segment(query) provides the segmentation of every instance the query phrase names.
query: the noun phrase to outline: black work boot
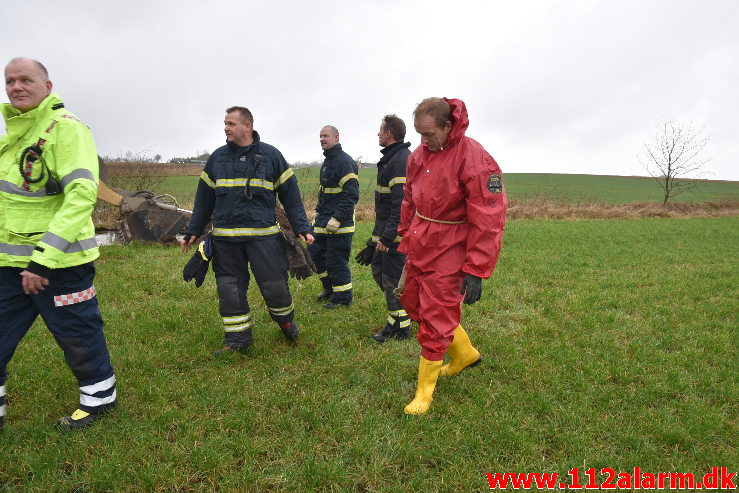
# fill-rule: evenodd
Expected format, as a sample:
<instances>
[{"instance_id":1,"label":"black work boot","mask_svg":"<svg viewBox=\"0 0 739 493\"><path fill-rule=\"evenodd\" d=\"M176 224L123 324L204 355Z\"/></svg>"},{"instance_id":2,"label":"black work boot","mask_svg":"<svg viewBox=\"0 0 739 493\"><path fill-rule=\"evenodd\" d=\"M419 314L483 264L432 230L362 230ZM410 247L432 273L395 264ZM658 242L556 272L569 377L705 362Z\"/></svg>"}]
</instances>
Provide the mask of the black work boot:
<instances>
[{"instance_id":1,"label":"black work boot","mask_svg":"<svg viewBox=\"0 0 739 493\"><path fill-rule=\"evenodd\" d=\"M329 289L324 288L318 295L317 297L317 301L325 301L330 299L332 293L333 292Z\"/></svg>"},{"instance_id":2,"label":"black work boot","mask_svg":"<svg viewBox=\"0 0 739 493\"><path fill-rule=\"evenodd\" d=\"M293 321L285 324L280 324L280 328L284 336L291 342L296 342L299 334L299 328L297 324Z\"/></svg>"},{"instance_id":3,"label":"black work boot","mask_svg":"<svg viewBox=\"0 0 739 493\"><path fill-rule=\"evenodd\" d=\"M379 333L373 334L372 338L379 343L382 343L394 336L395 332L394 326L388 323Z\"/></svg>"},{"instance_id":4,"label":"black work boot","mask_svg":"<svg viewBox=\"0 0 739 493\"><path fill-rule=\"evenodd\" d=\"M250 328L241 333L228 333L223 347L213 352L214 356L219 356L231 353L245 353L252 344L252 329ZM237 339L236 334L238 334L238 340L233 340L229 341L228 339ZM228 337L229 334L233 337Z\"/></svg>"},{"instance_id":5,"label":"black work boot","mask_svg":"<svg viewBox=\"0 0 739 493\"><path fill-rule=\"evenodd\" d=\"M249 346L230 345L226 345L222 348L214 351L213 354L215 356L220 356L225 354L234 353L244 353L248 350Z\"/></svg>"},{"instance_id":6,"label":"black work boot","mask_svg":"<svg viewBox=\"0 0 739 493\"><path fill-rule=\"evenodd\" d=\"M404 327L399 327L395 330L395 334L394 334L397 339L402 340L408 339L410 335L410 323ZM396 322L397 325L401 322Z\"/></svg>"},{"instance_id":7,"label":"black work boot","mask_svg":"<svg viewBox=\"0 0 739 493\"><path fill-rule=\"evenodd\" d=\"M87 427L117 405L115 401L105 407L105 409L95 413L90 413L77 408L71 415L60 418L57 422L57 426L64 431L82 429Z\"/></svg>"},{"instance_id":8,"label":"black work boot","mask_svg":"<svg viewBox=\"0 0 739 493\"><path fill-rule=\"evenodd\" d=\"M324 304L323 307L327 309L335 309L343 307L347 307L352 303L345 303L335 302L331 301L331 302Z\"/></svg>"}]
</instances>

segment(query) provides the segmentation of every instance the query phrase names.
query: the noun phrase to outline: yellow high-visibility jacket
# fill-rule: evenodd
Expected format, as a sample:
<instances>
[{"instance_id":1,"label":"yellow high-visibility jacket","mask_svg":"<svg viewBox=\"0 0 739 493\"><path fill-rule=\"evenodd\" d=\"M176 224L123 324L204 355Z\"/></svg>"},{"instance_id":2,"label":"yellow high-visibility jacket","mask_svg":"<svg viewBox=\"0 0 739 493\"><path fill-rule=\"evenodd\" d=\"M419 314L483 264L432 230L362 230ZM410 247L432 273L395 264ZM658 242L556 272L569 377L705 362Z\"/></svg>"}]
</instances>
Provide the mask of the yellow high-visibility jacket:
<instances>
[{"instance_id":1,"label":"yellow high-visibility jacket","mask_svg":"<svg viewBox=\"0 0 739 493\"><path fill-rule=\"evenodd\" d=\"M49 270L79 265L92 261L99 256L92 219L92 212L97 199L98 165L97 151L90 131L75 115L65 109L59 97L53 92L35 109L22 114L10 104L0 104L0 111L6 123L7 133L0 138L0 266L20 267L47 277ZM36 144L42 148L41 157L30 166L32 181L44 173L44 177L36 183L29 183L21 173L19 166L25 149ZM60 185L61 193L49 195L46 188L50 173ZM28 169L24 158L23 172Z\"/></svg>"}]
</instances>

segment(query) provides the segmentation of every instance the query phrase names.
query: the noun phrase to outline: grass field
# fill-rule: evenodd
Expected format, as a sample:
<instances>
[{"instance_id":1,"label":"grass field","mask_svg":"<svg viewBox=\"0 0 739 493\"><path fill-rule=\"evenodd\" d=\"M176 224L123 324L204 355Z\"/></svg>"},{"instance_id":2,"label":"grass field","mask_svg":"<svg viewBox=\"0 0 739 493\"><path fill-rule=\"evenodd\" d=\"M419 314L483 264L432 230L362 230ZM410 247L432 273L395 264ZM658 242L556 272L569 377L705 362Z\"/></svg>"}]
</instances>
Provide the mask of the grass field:
<instances>
[{"instance_id":1,"label":"grass field","mask_svg":"<svg viewBox=\"0 0 739 493\"><path fill-rule=\"evenodd\" d=\"M222 338L213 277L199 289L181 281L181 268L189 257L173 247L135 245L103 247L96 281L119 385L120 407L90 430L64 435L53 428L56 418L70 411L77 399L74 383L51 336L39 322L23 341L9 369L7 428L0 436L0 490L7 491L454 491L486 491L485 472L565 472L574 467L631 470L705 473L713 466L738 467L737 304L739 293L739 217L718 218L554 221L513 221L508 224L499 265L480 302L464 309L463 323L485 358L482 365L439 383L429 416L404 417L401 410L414 394L419 347L415 340L377 345L369 336L384 321L384 306L367 269L352 263L356 302L346 310L327 313L313 299L321 284L315 277L291 284L303 333L297 347L288 345L270 321L255 288L249 294L256 321L255 344L247 356L212 357ZM369 235L370 223L360 223L355 248Z\"/></svg>"},{"instance_id":2,"label":"grass field","mask_svg":"<svg viewBox=\"0 0 739 493\"><path fill-rule=\"evenodd\" d=\"M535 174L511 173L505 175L506 191L510 199L515 201L542 200L564 203L580 203L589 202L611 204L624 204L638 202L662 202L662 192L652 178L581 175ZM702 181L696 189L683 193L675 198L675 202L722 202L739 200L739 182ZM186 204L193 203L198 176L172 176L165 178L161 186L162 191L172 194ZM318 168L296 169L300 187L306 201L315 204L318 184ZM360 202L365 205L373 205L376 177L376 168L360 169Z\"/></svg>"}]
</instances>

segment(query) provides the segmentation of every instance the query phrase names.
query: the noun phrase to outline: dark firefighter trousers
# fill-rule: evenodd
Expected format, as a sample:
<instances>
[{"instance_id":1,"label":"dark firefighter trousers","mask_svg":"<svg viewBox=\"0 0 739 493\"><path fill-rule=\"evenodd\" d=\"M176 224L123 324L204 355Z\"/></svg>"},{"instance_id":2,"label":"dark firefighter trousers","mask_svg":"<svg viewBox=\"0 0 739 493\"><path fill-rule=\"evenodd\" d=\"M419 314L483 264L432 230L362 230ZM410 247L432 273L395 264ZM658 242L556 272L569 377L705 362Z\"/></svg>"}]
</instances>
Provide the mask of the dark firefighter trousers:
<instances>
[{"instance_id":1,"label":"dark firefighter trousers","mask_svg":"<svg viewBox=\"0 0 739 493\"><path fill-rule=\"evenodd\" d=\"M234 346L248 346L251 342L252 319L247 294L250 280L249 267L250 267L272 319L280 325L292 322L294 318L294 307L288 284L288 264L283 241L278 234L269 236L250 238L237 242L226 241L215 238L213 244L213 270L215 275L219 300L219 310L223 324L225 345Z\"/></svg>"},{"instance_id":2,"label":"dark firefighter trousers","mask_svg":"<svg viewBox=\"0 0 739 493\"><path fill-rule=\"evenodd\" d=\"M317 234L314 243L307 248L316 266L318 275L322 282L324 291L331 293L330 302L347 305L352 302L352 280L349 265L353 233L342 233L340 234Z\"/></svg>"},{"instance_id":3,"label":"dark firefighter trousers","mask_svg":"<svg viewBox=\"0 0 739 493\"><path fill-rule=\"evenodd\" d=\"M410 320L398 298L392 291L397 287L405 262L405 255L397 251L397 245L395 245L386 252L380 252L376 250L373 255L371 266L373 278L378 286L384 293L388 311L387 325L394 328L396 331L401 330L406 331L410 324Z\"/></svg>"},{"instance_id":4,"label":"dark firefighter trousers","mask_svg":"<svg viewBox=\"0 0 739 493\"><path fill-rule=\"evenodd\" d=\"M76 378L80 389L80 409L92 413L98 413L116 404L116 383L103 330L103 322L93 284L95 266L91 262L77 266L52 270L47 287L38 294L24 294L22 286L21 268L0 267L0 415L5 415L5 385L7 378L7 367L18 345L39 314L63 351L65 360Z\"/></svg>"}]
</instances>

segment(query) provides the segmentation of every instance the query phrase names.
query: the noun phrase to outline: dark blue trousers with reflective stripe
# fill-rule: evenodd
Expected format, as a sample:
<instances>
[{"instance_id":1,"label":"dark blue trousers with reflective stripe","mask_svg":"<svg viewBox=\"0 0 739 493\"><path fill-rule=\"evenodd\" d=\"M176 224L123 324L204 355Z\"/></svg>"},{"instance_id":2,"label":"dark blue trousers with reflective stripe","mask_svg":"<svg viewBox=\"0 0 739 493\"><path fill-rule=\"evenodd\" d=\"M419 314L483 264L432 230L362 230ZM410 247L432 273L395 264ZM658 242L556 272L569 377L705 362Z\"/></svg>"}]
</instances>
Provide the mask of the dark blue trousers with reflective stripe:
<instances>
[{"instance_id":1,"label":"dark blue trousers with reflective stripe","mask_svg":"<svg viewBox=\"0 0 739 493\"><path fill-rule=\"evenodd\" d=\"M307 248L317 268L319 274L326 272L326 276L322 277L323 288L332 293L330 300L335 303L348 304L352 302L352 281L349 263L353 233L344 234L317 234L314 243Z\"/></svg>"},{"instance_id":2,"label":"dark blue trousers with reflective stripe","mask_svg":"<svg viewBox=\"0 0 739 493\"><path fill-rule=\"evenodd\" d=\"M215 275L219 297L219 311L224 323L224 341L226 345L247 345L251 339L251 318L247 295L250 280L249 267L250 267L272 319L278 324L287 324L294 320L294 306L288 283L288 261L285 253L283 241L279 235L269 236L252 238L237 242L226 241L216 238L213 244L213 270Z\"/></svg>"},{"instance_id":3,"label":"dark blue trousers with reflective stripe","mask_svg":"<svg viewBox=\"0 0 739 493\"><path fill-rule=\"evenodd\" d=\"M78 266L53 270L47 287L38 294L24 294L22 287L21 268L0 267L0 387L4 386L7 379L7 367L18 345L39 314L63 351L65 359L77 379L80 390L80 409L93 413L99 412L115 404L116 396L115 379L103 330L103 323L96 296L86 300L78 294L92 288L95 270L92 262ZM38 387L45 382L37 382Z\"/></svg>"},{"instance_id":4,"label":"dark blue trousers with reflective stripe","mask_svg":"<svg viewBox=\"0 0 739 493\"><path fill-rule=\"evenodd\" d=\"M397 251L397 244L387 252L374 252L371 265L372 273L375 282L384 293L390 317L394 319L393 325L397 328L402 324L407 328L409 318L405 312L400 301L393 291L397 287L406 259L405 255Z\"/></svg>"}]
</instances>

